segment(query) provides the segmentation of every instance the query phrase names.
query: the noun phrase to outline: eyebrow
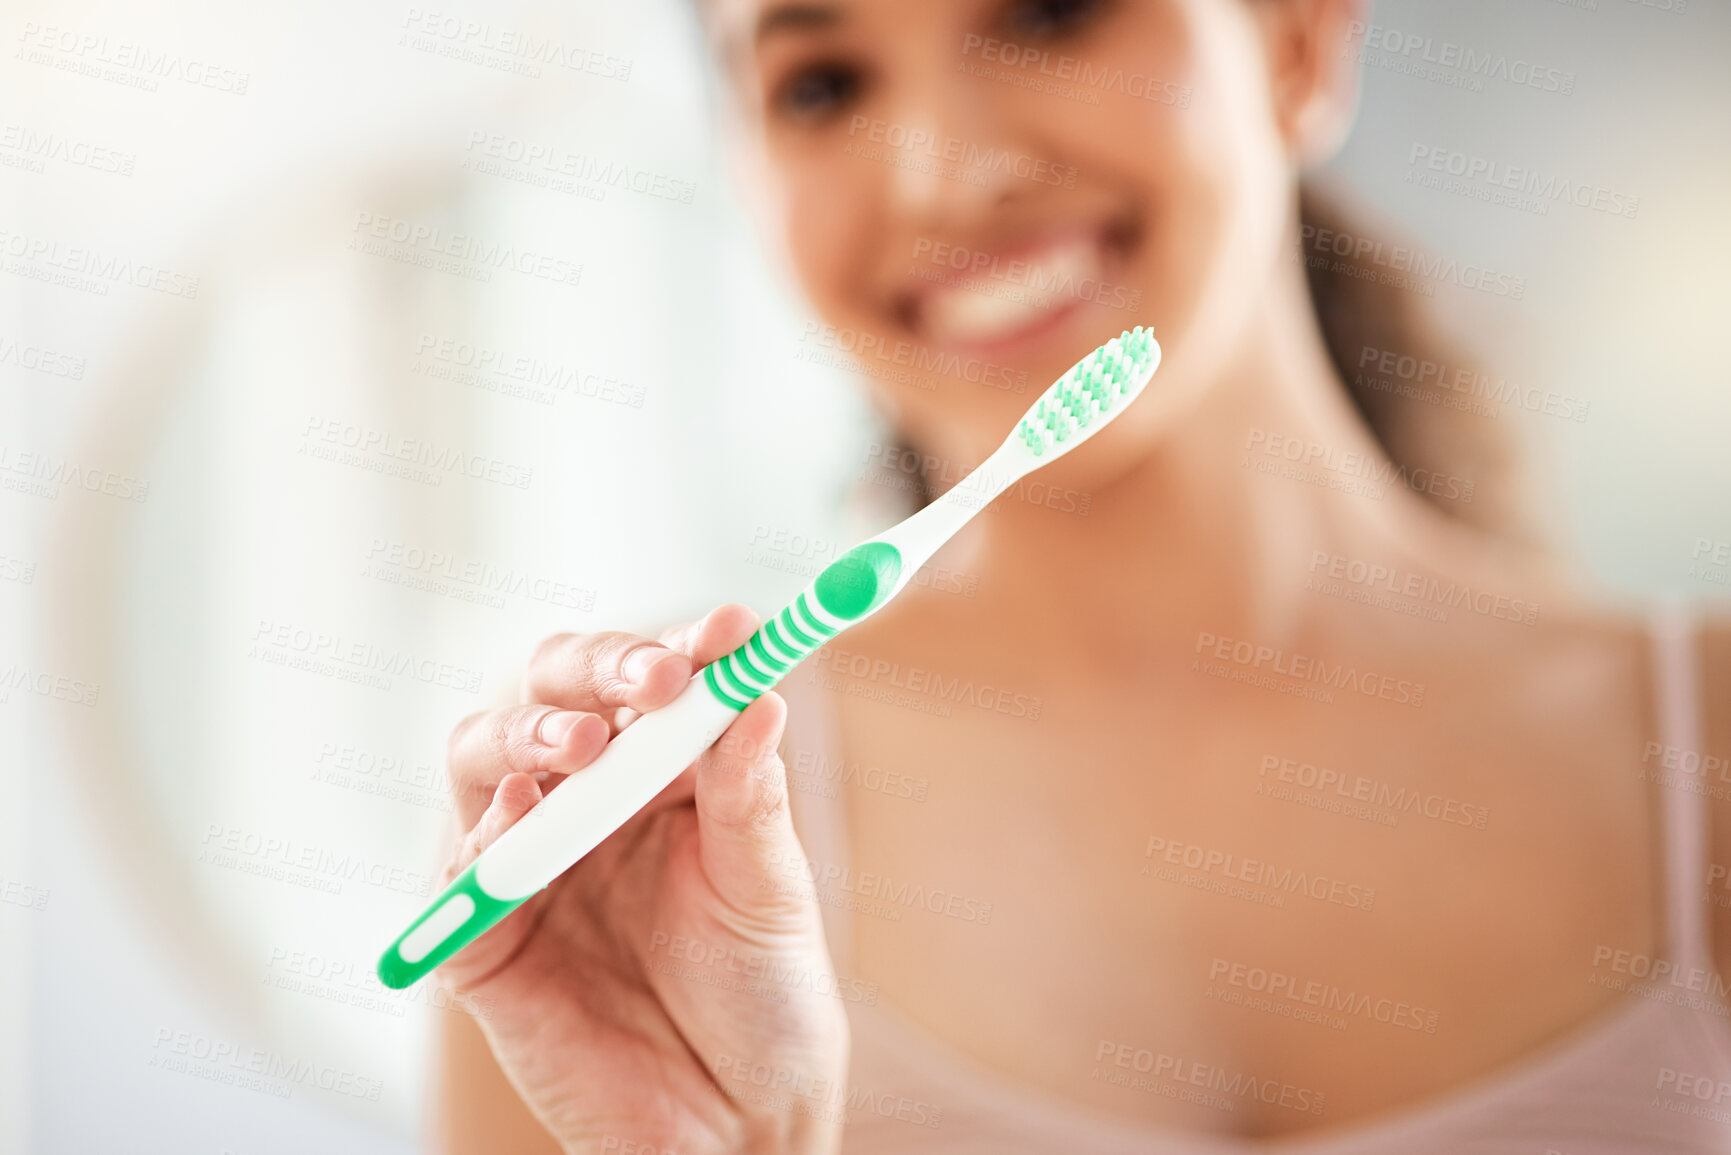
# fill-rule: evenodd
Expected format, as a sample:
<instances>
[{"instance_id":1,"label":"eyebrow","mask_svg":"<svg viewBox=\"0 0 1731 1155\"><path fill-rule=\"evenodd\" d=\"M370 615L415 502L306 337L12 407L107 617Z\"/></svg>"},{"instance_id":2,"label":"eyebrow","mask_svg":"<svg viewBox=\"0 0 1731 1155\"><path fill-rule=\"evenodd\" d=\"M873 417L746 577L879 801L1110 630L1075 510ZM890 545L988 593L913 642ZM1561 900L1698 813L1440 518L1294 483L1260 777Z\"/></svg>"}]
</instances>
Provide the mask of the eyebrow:
<instances>
[{"instance_id":1,"label":"eyebrow","mask_svg":"<svg viewBox=\"0 0 1731 1155\"><path fill-rule=\"evenodd\" d=\"M777 6L765 12L758 20L754 35L754 42L760 44L768 37L778 32L832 27L842 21L844 15L838 8L816 4L795 2Z\"/></svg>"}]
</instances>

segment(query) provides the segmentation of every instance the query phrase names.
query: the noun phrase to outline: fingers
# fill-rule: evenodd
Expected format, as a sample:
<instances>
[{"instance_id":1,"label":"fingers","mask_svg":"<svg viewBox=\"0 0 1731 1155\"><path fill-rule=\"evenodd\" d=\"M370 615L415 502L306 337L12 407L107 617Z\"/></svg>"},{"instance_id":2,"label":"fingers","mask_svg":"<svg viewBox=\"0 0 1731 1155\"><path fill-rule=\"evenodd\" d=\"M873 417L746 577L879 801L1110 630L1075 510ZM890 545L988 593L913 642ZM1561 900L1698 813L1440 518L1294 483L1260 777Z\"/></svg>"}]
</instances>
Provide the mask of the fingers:
<instances>
[{"instance_id":1,"label":"fingers","mask_svg":"<svg viewBox=\"0 0 1731 1155\"><path fill-rule=\"evenodd\" d=\"M730 604L719 607L700 620L668 631L659 642L623 632L557 635L543 642L530 662L524 684L525 700L585 711L610 711L625 707L640 713L667 704L682 690L694 671L742 644L758 626L757 616L746 606Z\"/></svg>"},{"instance_id":2,"label":"fingers","mask_svg":"<svg viewBox=\"0 0 1731 1155\"><path fill-rule=\"evenodd\" d=\"M690 656L636 635L619 632L587 634L561 634L545 640L535 652L524 678L525 699L573 710L611 712L625 706L640 711L658 708L676 697L694 672Z\"/></svg>"},{"instance_id":3,"label":"fingers","mask_svg":"<svg viewBox=\"0 0 1731 1155\"><path fill-rule=\"evenodd\" d=\"M716 608L703 618L668 631L661 638L662 644L691 658L695 666L700 669L742 645L758 627L761 619L748 607L733 602Z\"/></svg>"},{"instance_id":4,"label":"fingers","mask_svg":"<svg viewBox=\"0 0 1731 1155\"><path fill-rule=\"evenodd\" d=\"M459 846L454 864L453 877L468 866L542 799L542 790L533 777L519 773L507 774L499 783L491 800Z\"/></svg>"},{"instance_id":5,"label":"fingers","mask_svg":"<svg viewBox=\"0 0 1731 1155\"><path fill-rule=\"evenodd\" d=\"M734 910L768 914L790 905L777 884L784 879L796 883L803 878L804 854L792 826L785 771L776 750L786 718L786 703L771 691L753 702L696 764L695 802L698 813L702 863L711 883Z\"/></svg>"},{"instance_id":6,"label":"fingers","mask_svg":"<svg viewBox=\"0 0 1731 1155\"><path fill-rule=\"evenodd\" d=\"M445 877L446 884L474 862L477 857L541 801L542 791L535 779L527 774L512 772L500 780L490 802L461 841ZM509 960L521 941L524 931L520 925L506 931L507 923L461 950L440 969L460 988L492 973ZM514 912L509 918L518 919L522 912Z\"/></svg>"},{"instance_id":7,"label":"fingers","mask_svg":"<svg viewBox=\"0 0 1731 1155\"><path fill-rule=\"evenodd\" d=\"M511 774L544 776L568 774L589 764L603 749L611 731L606 720L596 714L541 705L529 705L479 713L464 719L453 732L448 746L447 764L457 815L463 828L473 827L487 808L502 780Z\"/></svg>"}]
</instances>

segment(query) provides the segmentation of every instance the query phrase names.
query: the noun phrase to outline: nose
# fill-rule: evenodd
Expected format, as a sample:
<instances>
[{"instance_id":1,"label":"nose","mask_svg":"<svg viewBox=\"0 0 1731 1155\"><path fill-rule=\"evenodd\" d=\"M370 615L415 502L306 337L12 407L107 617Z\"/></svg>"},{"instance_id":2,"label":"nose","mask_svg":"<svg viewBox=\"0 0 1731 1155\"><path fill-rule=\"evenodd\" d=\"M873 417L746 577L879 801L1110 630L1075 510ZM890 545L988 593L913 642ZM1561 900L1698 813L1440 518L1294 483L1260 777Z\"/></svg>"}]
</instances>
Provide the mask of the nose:
<instances>
[{"instance_id":1,"label":"nose","mask_svg":"<svg viewBox=\"0 0 1731 1155\"><path fill-rule=\"evenodd\" d=\"M1026 166L1027 142L1016 121L1014 103L989 90L985 82L958 72L954 61L939 61L899 93L891 115L906 131L907 146L890 176L889 208L907 222L931 225L974 223L1015 195L1019 171Z\"/></svg>"}]
</instances>

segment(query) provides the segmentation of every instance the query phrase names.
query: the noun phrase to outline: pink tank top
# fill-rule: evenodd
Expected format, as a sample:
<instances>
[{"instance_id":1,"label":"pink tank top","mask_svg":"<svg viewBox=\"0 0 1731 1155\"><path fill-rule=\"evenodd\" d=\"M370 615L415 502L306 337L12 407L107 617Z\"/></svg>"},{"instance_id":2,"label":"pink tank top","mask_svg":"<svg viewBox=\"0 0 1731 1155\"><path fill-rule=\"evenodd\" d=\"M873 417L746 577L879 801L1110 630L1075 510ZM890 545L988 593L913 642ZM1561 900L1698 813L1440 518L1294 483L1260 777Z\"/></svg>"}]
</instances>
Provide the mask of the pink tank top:
<instances>
[{"instance_id":1,"label":"pink tank top","mask_svg":"<svg viewBox=\"0 0 1731 1155\"><path fill-rule=\"evenodd\" d=\"M1677 982L1649 982L1624 974L1635 993L1548 1046L1467 1085L1399 1112L1294 1140L1265 1142L1184 1132L1115 1117L989 1069L929 1034L880 997L873 1006L848 1003L853 1043L845 1155L1035 1155L1248 1155L1252 1152L1303 1155L1526 1153L1533 1155L1629 1155L1652 1152L1731 1152L1731 1010L1705 993L1714 976L1703 888L1708 833L1700 783L1679 772L1660 779L1666 937L1663 958L1676 964ZM1700 752L1693 625L1686 606L1668 605L1655 614L1652 636L1661 739L1667 747ZM796 825L810 857L826 863L847 862L843 787L830 798L797 790L792 794ZM792 749L819 751L839 762L827 697L798 670L780 688L791 704L787 741ZM849 973L847 912L827 903L821 908L838 970Z\"/></svg>"}]
</instances>

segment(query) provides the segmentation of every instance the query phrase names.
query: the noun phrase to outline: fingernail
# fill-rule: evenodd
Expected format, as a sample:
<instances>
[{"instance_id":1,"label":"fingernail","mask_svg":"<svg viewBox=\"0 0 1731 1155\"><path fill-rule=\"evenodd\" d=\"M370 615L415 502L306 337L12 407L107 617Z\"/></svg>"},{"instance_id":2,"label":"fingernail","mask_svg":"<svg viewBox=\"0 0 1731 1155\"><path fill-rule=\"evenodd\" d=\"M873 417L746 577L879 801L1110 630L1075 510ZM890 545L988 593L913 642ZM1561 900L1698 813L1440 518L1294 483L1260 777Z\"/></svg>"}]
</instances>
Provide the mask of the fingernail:
<instances>
[{"instance_id":1,"label":"fingernail","mask_svg":"<svg viewBox=\"0 0 1731 1155\"><path fill-rule=\"evenodd\" d=\"M626 681L635 684L642 684L652 666L672 652L664 647L651 645L641 647L628 654L621 667L621 672Z\"/></svg>"},{"instance_id":2,"label":"fingernail","mask_svg":"<svg viewBox=\"0 0 1731 1155\"><path fill-rule=\"evenodd\" d=\"M548 746L556 748L560 746L582 717L581 712L556 710L544 715L538 727L537 736L539 741Z\"/></svg>"}]
</instances>

